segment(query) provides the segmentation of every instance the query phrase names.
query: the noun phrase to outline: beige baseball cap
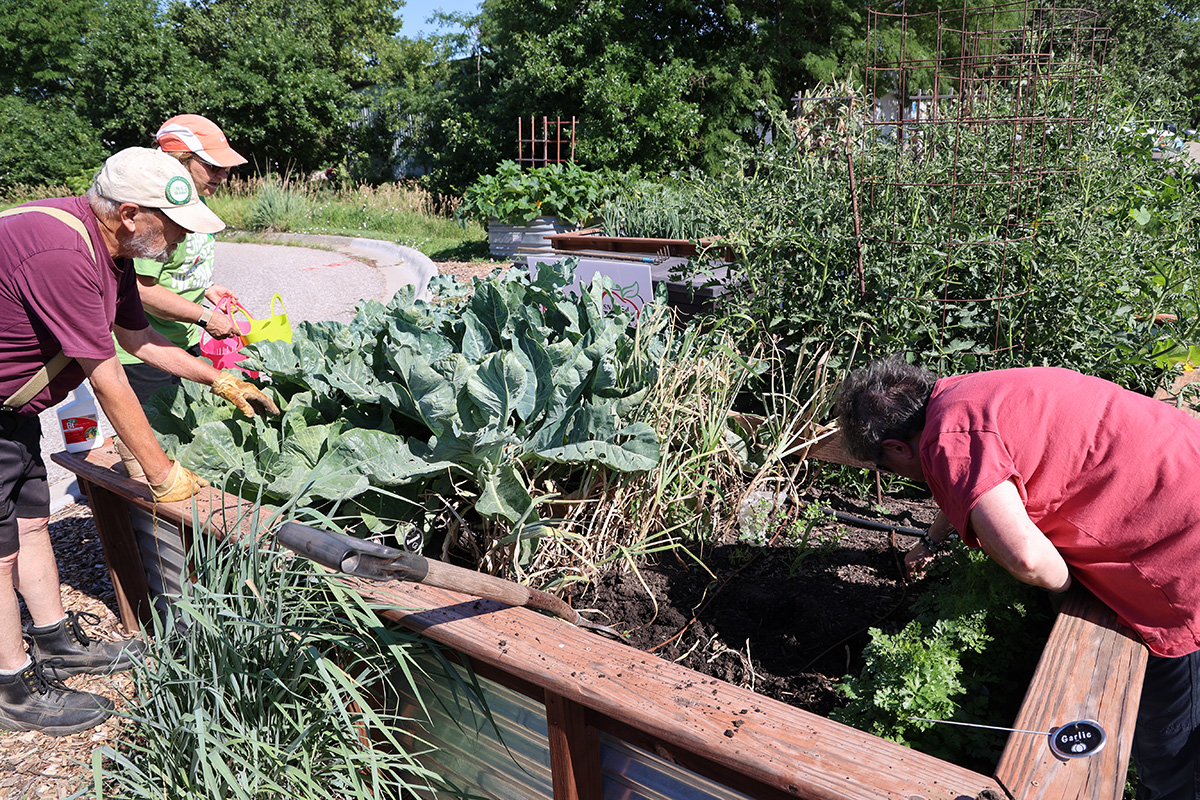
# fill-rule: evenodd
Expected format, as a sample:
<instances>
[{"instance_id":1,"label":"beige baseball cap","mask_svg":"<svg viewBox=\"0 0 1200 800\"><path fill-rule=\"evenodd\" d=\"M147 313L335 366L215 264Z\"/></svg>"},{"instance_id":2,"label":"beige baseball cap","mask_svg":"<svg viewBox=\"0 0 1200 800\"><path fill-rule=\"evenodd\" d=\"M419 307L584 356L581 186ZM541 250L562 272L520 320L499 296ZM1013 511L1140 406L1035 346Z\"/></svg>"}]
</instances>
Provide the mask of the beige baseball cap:
<instances>
[{"instance_id":1,"label":"beige baseball cap","mask_svg":"<svg viewBox=\"0 0 1200 800\"><path fill-rule=\"evenodd\" d=\"M146 208L157 209L188 231L213 234L226 227L218 216L204 205L185 166L175 158L157 150L132 146L117 153L108 159L94 180L94 186L99 194L117 203L133 203Z\"/></svg>"}]
</instances>

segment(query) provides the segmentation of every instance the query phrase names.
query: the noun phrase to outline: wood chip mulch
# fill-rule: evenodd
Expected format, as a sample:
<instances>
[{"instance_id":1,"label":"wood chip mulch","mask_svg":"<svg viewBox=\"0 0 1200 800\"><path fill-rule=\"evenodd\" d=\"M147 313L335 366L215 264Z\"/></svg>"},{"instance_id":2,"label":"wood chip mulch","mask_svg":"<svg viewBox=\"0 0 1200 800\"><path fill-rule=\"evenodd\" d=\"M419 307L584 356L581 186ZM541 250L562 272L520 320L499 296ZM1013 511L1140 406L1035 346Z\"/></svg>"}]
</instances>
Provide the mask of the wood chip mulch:
<instances>
[{"instance_id":1,"label":"wood chip mulch","mask_svg":"<svg viewBox=\"0 0 1200 800\"><path fill-rule=\"evenodd\" d=\"M484 278L495 269L507 270L512 264L508 262L461 262L443 261L437 263L439 274L452 275L462 282L469 284L474 277Z\"/></svg>"},{"instance_id":2,"label":"wood chip mulch","mask_svg":"<svg viewBox=\"0 0 1200 800\"><path fill-rule=\"evenodd\" d=\"M66 736L51 736L35 732L0 732L0 798L7 800L56 800L76 795L91 784L90 763L93 750L106 745L116 747L128 721L116 715L94 729ZM92 522L90 507L72 504L51 518L51 535L58 561L65 609L94 614L102 619L98 625L84 627L90 637L114 641L129 638L120 627L115 597L100 543ZM127 709L134 686L127 673L110 676L77 675L65 680L69 687L107 696L115 702L118 710ZM23 622L30 621L23 608ZM94 797L89 791L83 797Z\"/></svg>"}]
</instances>

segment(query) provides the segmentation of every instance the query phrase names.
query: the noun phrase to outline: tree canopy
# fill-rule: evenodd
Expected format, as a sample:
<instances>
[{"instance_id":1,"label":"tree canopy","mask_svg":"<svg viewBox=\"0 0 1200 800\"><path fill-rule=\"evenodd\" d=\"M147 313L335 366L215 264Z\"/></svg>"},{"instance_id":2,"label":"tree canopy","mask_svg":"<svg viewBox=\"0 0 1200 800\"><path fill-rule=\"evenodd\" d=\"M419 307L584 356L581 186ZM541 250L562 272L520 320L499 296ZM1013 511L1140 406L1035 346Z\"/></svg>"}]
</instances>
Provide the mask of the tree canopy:
<instances>
[{"instance_id":1,"label":"tree canopy","mask_svg":"<svg viewBox=\"0 0 1200 800\"><path fill-rule=\"evenodd\" d=\"M832 0L747 0L737 3L708 0L484 0L481 16L468 22L479 29L471 57L460 60L438 122L428 126L426 147L452 187L487 163L515 155L517 117L575 117L580 120L578 158L592 168L640 166L655 173L688 165L715 167L729 142L758 139L766 134L767 110L783 109L798 91L860 67L862 14L858 4Z\"/></svg>"},{"instance_id":2,"label":"tree canopy","mask_svg":"<svg viewBox=\"0 0 1200 800\"><path fill-rule=\"evenodd\" d=\"M163 119L177 113L201 113L217 121L258 171L304 171L339 164L364 181L390 177L394 166L419 169L434 188L456 191L516 152L517 118L561 117L578 119L578 161L590 168L640 169L646 173L719 168L729 145L770 136L772 115L791 107L794 95L830 80L861 77L866 54L867 5L849 0L485 0L477 17L442 15L451 32L413 41L397 36L405 0L28 0L0 5L0 116L0 191L18 182L56 182L95 165L104 154L129 145L145 145ZM1109 59L1110 71L1135 104L1167 110L1175 100L1200 95L1200 0L1088 0L1117 42ZM962 5L965 0L910 0L893 6L911 14ZM936 33L917 24L907 45L932 49ZM1195 105L1180 122L1196 121Z\"/></svg>"},{"instance_id":3,"label":"tree canopy","mask_svg":"<svg viewBox=\"0 0 1200 800\"><path fill-rule=\"evenodd\" d=\"M0 6L0 51L7 66L0 79L5 125L0 132L0 190L20 182L56 182L99 163L107 153L132 145L148 145L161 122L176 113L200 113L213 119L261 171L306 170L343 162L355 163L365 172L384 155L390 155L390 142L357 135L364 118L363 91L375 82L375 72L400 45L398 13L404 0L189 0L34 0ZM45 130L58 130L79 149L59 145L30 163L24 139L41 141Z\"/></svg>"}]
</instances>

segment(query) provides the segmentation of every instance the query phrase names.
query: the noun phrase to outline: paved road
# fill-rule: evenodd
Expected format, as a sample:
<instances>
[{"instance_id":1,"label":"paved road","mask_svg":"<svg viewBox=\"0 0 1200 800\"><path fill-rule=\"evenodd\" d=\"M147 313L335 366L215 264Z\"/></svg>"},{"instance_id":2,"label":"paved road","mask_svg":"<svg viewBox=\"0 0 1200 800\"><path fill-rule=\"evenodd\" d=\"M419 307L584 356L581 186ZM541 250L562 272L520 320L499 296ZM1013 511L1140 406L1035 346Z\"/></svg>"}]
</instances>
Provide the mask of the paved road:
<instances>
[{"instance_id":1,"label":"paved road","mask_svg":"<svg viewBox=\"0 0 1200 800\"><path fill-rule=\"evenodd\" d=\"M413 282L421 286L428 280L428 265L412 263L403 252L386 243L344 237L288 237L292 245L252 244L217 242L215 282L230 287L250 313L257 317L268 315L273 294L280 293L290 322L333 320L349 322L359 301L369 297L386 303L400 286ZM80 498L79 490L72 474L50 461L50 455L64 449L54 410L50 409L40 415L43 432L43 451L50 474L52 510L56 511ZM101 413L101 430L107 437L113 434L112 425Z\"/></svg>"}]
</instances>

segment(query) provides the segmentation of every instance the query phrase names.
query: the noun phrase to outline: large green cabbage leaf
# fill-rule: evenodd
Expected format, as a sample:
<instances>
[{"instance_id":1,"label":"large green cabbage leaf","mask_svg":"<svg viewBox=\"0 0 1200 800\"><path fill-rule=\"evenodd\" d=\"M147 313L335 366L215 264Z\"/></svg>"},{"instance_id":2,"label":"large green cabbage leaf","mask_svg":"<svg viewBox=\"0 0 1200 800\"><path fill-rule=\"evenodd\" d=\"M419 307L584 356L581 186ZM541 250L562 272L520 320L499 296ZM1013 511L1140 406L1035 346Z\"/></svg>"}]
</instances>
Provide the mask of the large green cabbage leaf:
<instances>
[{"instance_id":1,"label":"large green cabbage leaf","mask_svg":"<svg viewBox=\"0 0 1200 800\"><path fill-rule=\"evenodd\" d=\"M669 351L662 328L633 330L628 312L603 310L604 278L576 297L563 293L573 282L574 259L551 266L540 265L535 280L519 268L475 282L468 293L450 281L434 282L443 292L429 302L414 300L411 288L397 293L388 304L363 301L350 323L299 323L291 343L265 341L248 346L243 366L263 373L265 387L284 411L278 419L244 419L227 404L192 384L163 390L151 401L147 417L173 456L198 473L248 497L310 510L323 517L357 508L366 529L375 531L385 524L382 513L414 520L440 495L471 503L479 517L536 528L538 502L529 488L550 477L561 487L593 470L636 472L654 469L660 457L654 429L637 419L642 401Z\"/></svg>"}]
</instances>

